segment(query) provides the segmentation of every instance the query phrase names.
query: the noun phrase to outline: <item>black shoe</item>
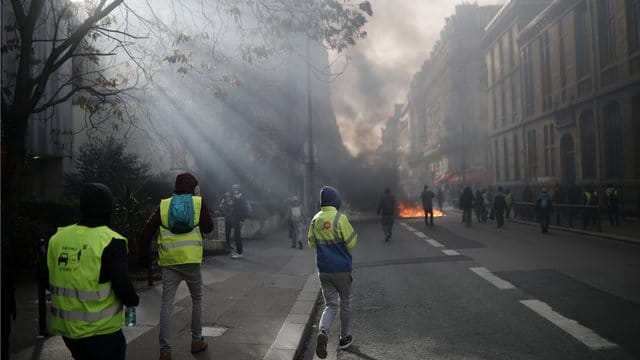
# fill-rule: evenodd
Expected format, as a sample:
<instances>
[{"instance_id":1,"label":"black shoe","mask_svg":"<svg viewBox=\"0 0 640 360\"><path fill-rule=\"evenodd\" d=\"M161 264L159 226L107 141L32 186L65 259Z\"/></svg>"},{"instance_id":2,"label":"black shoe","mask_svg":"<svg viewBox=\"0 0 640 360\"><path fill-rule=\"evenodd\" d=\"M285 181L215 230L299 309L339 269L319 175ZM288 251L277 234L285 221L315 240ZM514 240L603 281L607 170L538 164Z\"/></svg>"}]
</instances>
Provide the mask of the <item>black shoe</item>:
<instances>
[{"instance_id":1,"label":"black shoe","mask_svg":"<svg viewBox=\"0 0 640 360\"><path fill-rule=\"evenodd\" d=\"M350 335L344 338L340 338L339 344L339 348L342 349L346 349L351 346L352 342L352 336Z\"/></svg>"},{"instance_id":2,"label":"black shoe","mask_svg":"<svg viewBox=\"0 0 640 360\"><path fill-rule=\"evenodd\" d=\"M323 331L322 331L317 335L316 354L319 358L324 359L327 357L327 351L326 349L328 341L328 335Z\"/></svg>"}]
</instances>

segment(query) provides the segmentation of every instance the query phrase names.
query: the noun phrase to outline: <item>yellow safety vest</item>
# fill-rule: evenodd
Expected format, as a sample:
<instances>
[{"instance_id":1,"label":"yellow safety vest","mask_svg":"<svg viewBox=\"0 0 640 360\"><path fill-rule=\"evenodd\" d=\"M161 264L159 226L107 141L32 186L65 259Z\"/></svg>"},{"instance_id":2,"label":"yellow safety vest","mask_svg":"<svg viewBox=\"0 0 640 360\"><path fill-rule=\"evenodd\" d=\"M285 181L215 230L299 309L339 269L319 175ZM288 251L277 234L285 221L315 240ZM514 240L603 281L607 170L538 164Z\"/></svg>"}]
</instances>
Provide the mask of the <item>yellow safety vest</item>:
<instances>
[{"instance_id":1,"label":"yellow safety vest","mask_svg":"<svg viewBox=\"0 0 640 360\"><path fill-rule=\"evenodd\" d=\"M198 196L192 196L195 211L194 220L195 227L189 232L181 234L175 234L169 230L169 221L168 216L170 203L172 198L162 199L160 205L160 215L161 219L160 234L158 238L158 251L159 257L158 264L161 266L166 266L184 264L201 264L203 255L202 236L200 232L199 223L202 202L202 198Z\"/></svg>"},{"instance_id":2,"label":"yellow safety vest","mask_svg":"<svg viewBox=\"0 0 640 360\"><path fill-rule=\"evenodd\" d=\"M73 339L78 339L98 335L114 333L120 329L124 320L122 304L111 289L111 282L99 283L102 253L111 242L113 238L122 239L127 242L126 238L106 226L101 226L92 228L75 224L61 228L50 238L47 255L47 264L49 271L49 281L51 288L51 316L50 330L54 333Z\"/></svg>"}]
</instances>

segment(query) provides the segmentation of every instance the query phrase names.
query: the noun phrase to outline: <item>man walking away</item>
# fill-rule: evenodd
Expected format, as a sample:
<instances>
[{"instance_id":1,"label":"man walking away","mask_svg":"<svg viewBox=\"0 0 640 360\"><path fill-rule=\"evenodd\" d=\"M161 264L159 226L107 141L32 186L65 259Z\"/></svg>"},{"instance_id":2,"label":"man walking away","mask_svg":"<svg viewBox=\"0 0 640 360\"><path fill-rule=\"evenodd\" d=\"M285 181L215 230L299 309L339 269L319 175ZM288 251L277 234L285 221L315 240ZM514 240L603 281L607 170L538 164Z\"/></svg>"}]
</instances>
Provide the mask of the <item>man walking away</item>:
<instances>
[{"instance_id":1,"label":"man walking away","mask_svg":"<svg viewBox=\"0 0 640 360\"><path fill-rule=\"evenodd\" d=\"M352 337L350 332L352 267L352 257L350 251L355 247L357 240L357 235L347 217L339 211L341 202L339 192L331 186L324 186L320 192L320 200L321 210L312 218L308 233L308 247L316 249L316 261L325 305L320 321L317 339L316 355L323 360L327 355L328 336L331 324L339 306L341 327L339 345L339 349L347 349L352 343Z\"/></svg>"},{"instance_id":2,"label":"man walking away","mask_svg":"<svg viewBox=\"0 0 640 360\"><path fill-rule=\"evenodd\" d=\"M230 217L231 227L233 229L234 235L233 235L236 248L235 252L230 256L234 259L239 259L243 258L243 247L241 235L241 229L244 222L248 216L248 203L246 199L240 191L240 185L236 184L232 188L232 194L233 204Z\"/></svg>"},{"instance_id":3,"label":"man walking away","mask_svg":"<svg viewBox=\"0 0 640 360\"><path fill-rule=\"evenodd\" d=\"M619 198L617 189L610 183L605 191L605 194L607 203L607 207L610 224L612 226L614 225L619 226Z\"/></svg>"},{"instance_id":4,"label":"man walking away","mask_svg":"<svg viewBox=\"0 0 640 360\"><path fill-rule=\"evenodd\" d=\"M423 191L420 196L422 201L423 208L425 213L425 225L432 227L433 225L433 201L435 194L430 190L428 190L428 186L425 184Z\"/></svg>"},{"instance_id":5,"label":"man walking away","mask_svg":"<svg viewBox=\"0 0 640 360\"><path fill-rule=\"evenodd\" d=\"M472 219L471 220L472 215L472 211L474 204L475 199L470 187L465 187L461 196L460 197L460 207L463 211L463 221L467 227L471 227Z\"/></svg>"},{"instance_id":6,"label":"man walking away","mask_svg":"<svg viewBox=\"0 0 640 360\"><path fill-rule=\"evenodd\" d=\"M391 238L395 212L395 199L391 192L389 188L386 188L380 200L378 205L377 214L382 216L381 220L382 224L383 231L385 235L385 241L389 241Z\"/></svg>"},{"instance_id":7,"label":"man walking away","mask_svg":"<svg viewBox=\"0 0 640 360\"><path fill-rule=\"evenodd\" d=\"M232 210L233 203L230 192L225 192L223 198L220 203L218 209L220 215L224 217L225 229L225 246L228 250L232 250L231 241L231 225L230 218Z\"/></svg>"},{"instance_id":8,"label":"man walking away","mask_svg":"<svg viewBox=\"0 0 640 360\"><path fill-rule=\"evenodd\" d=\"M506 208L505 211L506 219L510 219L511 210L513 202L513 196L510 190L506 188L505 193Z\"/></svg>"},{"instance_id":9,"label":"man walking away","mask_svg":"<svg viewBox=\"0 0 640 360\"><path fill-rule=\"evenodd\" d=\"M60 228L51 238L48 245L47 258L48 277L51 293L51 316L50 329L53 333L60 334L75 360L125 360L126 342L121 327L124 321L124 314L122 306L138 306L139 298L128 275L127 239L109 228L113 200L111 192L107 186L99 183L84 184L80 198L81 217L79 223Z\"/></svg>"},{"instance_id":10,"label":"man walking away","mask_svg":"<svg viewBox=\"0 0 640 360\"><path fill-rule=\"evenodd\" d=\"M287 211L287 216L289 228L289 235L291 239L291 247L294 248L298 247L301 251L303 248L302 239L304 235L302 233L304 225L305 219L301 203L297 197L298 196L293 196L289 201L289 205Z\"/></svg>"},{"instance_id":11,"label":"man walking away","mask_svg":"<svg viewBox=\"0 0 640 360\"><path fill-rule=\"evenodd\" d=\"M507 207L507 203L503 191L503 187L498 187L498 194L494 198L493 203L493 207L492 209L497 223L497 227L500 228L504 227L504 212Z\"/></svg>"},{"instance_id":12,"label":"man walking away","mask_svg":"<svg viewBox=\"0 0 640 360\"><path fill-rule=\"evenodd\" d=\"M537 216L541 229L541 233L547 233L550 220L550 215L553 211L553 206L552 201L547 192L546 187L543 187L536 201L535 208Z\"/></svg>"},{"instance_id":13,"label":"man walking away","mask_svg":"<svg viewBox=\"0 0 640 360\"><path fill-rule=\"evenodd\" d=\"M583 229L585 229L591 224L597 224L597 207L599 204L598 197L597 193L592 186L589 186L583 195Z\"/></svg>"},{"instance_id":14,"label":"man walking away","mask_svg":"<svg viewBox=\"0 0 640 360\"><path fill-rule=\"evenodd\" d=\"M159 326L160 360L171 360L172 349L170 342L171 319L174 303L174 298L179 285L184 280L188 286L192 300L191 329L191 353L203 352L209 346L202 336L202 321L203 297L201 265L203 256L202 239L202 234L211 232L214 226L205 202L196 190L198 183L195 177L189 173L184 173L176 176L174 193L171 197L161 200L160 205L146 222L142 232L140 244L140 253L143 259L147 260L151 240L156 231L160 228L158 240L158 264L162 270L162 295Z\"/></svg>"}]
</instances>

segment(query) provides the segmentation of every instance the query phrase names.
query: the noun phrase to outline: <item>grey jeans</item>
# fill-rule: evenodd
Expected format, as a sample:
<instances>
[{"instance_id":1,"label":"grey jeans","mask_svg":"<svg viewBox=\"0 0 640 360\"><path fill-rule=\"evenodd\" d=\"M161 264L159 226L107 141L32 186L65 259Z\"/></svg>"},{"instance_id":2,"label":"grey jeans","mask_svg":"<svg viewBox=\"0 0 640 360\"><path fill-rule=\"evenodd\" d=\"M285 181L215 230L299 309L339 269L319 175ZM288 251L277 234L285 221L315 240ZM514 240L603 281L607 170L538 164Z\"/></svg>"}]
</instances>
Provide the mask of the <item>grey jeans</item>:
<instances>
[{"instance_id":1,"label":"grey jeans","mask_svg":"<svg viewBox=\"0 0 640 360\"><path fill-rule=\"evenodd\" d=\"M185 281L189 289L192 300L192 307L191 330L192 340L197 340L202 338L202 323L203 295L202 276L200 264L184 264L184 265L162 266L162 282L163 286L161 307L160 312L160 324L159 339L161 351L171 351L170 339L171 333L171 319L176 291L182 280Z\"/></svg>"},{"instance_id":2,"label":"grey jeans","mask_svg":"<svg viewBox=\"0 0 640 360\"><path fill-rule=\"evenodd\" d=\"M350 334L351 300L352 302L351 291L352 276L350 272L342 272L340 273L319 273L319 277L322 289L322 293L325 301L325 307L321 317L319 326L320 330L328 333L332 322L337 312L338 305L340 308L340 314L341 330L340 335L342 339Z\"/></svg>"}]
</instances>

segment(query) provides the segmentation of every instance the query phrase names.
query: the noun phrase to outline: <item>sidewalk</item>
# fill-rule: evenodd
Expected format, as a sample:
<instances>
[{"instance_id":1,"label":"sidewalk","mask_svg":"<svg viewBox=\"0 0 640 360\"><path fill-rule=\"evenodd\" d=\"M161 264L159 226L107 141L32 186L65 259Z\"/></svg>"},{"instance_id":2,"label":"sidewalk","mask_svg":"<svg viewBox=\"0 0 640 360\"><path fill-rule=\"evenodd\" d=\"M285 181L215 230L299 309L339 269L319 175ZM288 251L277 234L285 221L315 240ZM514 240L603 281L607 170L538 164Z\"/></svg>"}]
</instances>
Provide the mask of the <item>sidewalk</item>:
<instances>
[{"instance_id":1,"label":"sidewalk","mask_svg":"<svg viewBox=\"0 0 640 360\"><path fill-rule=\"evenodd\" d=\"M583 230L579 222L582 219L579 219L577 224L574 224L574 227L553 225L556 219L551 219L550 229L575 233L589 236L593 236L607 239L631 243L640 245L640 222L622 221L619 226L611 226L606 218L602 217L601 221L602 229L601 233L590 228ZM533 222L524 220L511 218L512 219L504 219L507 221L535 226L539 226L538 222ZM462 211L458 209L453 209L448 212L454 211L462 217Z\"/></svg>"},{"instance_id":2,"label":"sidewalk","mask_svg":"<svg viewBox=\"0 0 640 360\"><path fill-rule=\"evenodd\" d=\"M314 252L307 248L301 251L290 247L286 232L282 231L262 239L245 241L245 259L235 261L226 255L206 256L202 266L204 291L203 333L210 345L205 352L193 356L190 352L190 332L191 302L186 286L183 282L177 292L172 323L173 359L294 359L309 327L319 294L319 282L315 272ZM12 323L11 346L11 359L22 360L45 359L49 360L70 359L70 354L59 336L37 340L38 327L36 282L22 284L17 288L18 320ZM142 298L137 311L137 326L124 329L128 359L157 359L159 354L158 335L158 320L162 288L159 280L151 287L147 286L146 280L134 282Z\"/></svg>"}]
</instances>

